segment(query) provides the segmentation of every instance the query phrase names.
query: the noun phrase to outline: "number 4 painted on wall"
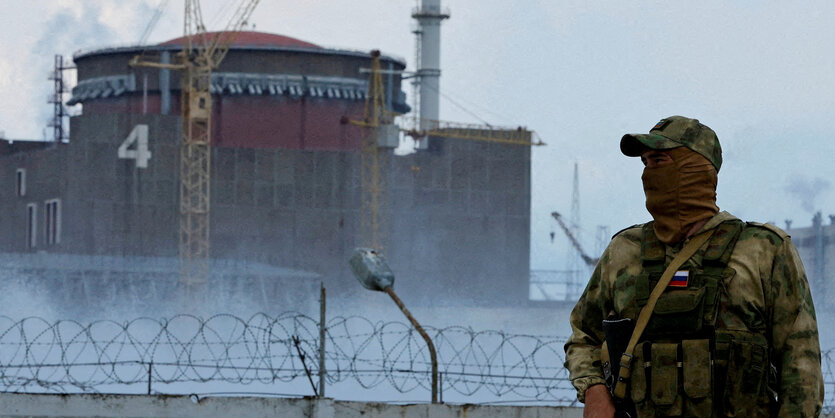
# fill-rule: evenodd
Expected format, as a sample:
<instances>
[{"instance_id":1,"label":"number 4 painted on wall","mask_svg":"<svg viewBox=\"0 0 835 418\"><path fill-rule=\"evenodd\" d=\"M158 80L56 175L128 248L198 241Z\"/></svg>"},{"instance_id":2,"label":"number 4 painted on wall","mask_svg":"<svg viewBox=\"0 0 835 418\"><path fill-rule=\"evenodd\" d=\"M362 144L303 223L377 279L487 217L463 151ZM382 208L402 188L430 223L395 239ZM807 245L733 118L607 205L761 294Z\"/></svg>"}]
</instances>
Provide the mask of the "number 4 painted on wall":
<instances>
[{"instance_id":1,"label":"number 4 painted on wall","mask_svg":"<svg viewBox=\"0 0 835 418\"><path fill-rule=\"evenodd\" d=\"M142 124L137 124L129 135L118 148L118 157L121 159L136 159L136 168L147 168L149 159L151 158L151 153L148 149L148 125ZM135 142L136 144L135 149L127 149Z\"/></svg>"}]
</instances>

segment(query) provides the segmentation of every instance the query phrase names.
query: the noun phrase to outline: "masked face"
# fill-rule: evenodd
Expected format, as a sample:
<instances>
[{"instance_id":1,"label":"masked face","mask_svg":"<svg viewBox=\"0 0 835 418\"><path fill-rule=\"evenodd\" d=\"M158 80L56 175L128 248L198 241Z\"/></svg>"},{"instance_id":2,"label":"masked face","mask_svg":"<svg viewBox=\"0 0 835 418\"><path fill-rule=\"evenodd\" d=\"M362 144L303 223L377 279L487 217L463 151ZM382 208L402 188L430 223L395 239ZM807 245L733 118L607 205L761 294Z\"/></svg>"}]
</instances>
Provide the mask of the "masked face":
<instances>
[{"instance_id":1,"label":"masked face","mask_svg":"<svg viewBox=\"0 0 835 418\"><path fill-rule=\"evenodd\" d=\"M719 211L715 203L717 180L717 173L713 165L701 155L685 147L679 147L664 152L665 157L651 151L641 156L646 165L642 177L646 200L646 206L655 221L654 226L655 233L662 242L669 244L681 242L696 223L710 218Z\"/></svg>"}]
</instances>

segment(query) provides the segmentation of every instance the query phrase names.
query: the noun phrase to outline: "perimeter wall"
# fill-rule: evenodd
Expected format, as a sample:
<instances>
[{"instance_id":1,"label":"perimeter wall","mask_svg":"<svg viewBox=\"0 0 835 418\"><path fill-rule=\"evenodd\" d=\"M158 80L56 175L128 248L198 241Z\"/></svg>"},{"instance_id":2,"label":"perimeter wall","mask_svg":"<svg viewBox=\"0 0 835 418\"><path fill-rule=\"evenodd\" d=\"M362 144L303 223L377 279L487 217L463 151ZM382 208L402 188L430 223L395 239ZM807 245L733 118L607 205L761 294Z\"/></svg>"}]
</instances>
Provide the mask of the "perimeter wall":
<instances>
[{"instance_id":1,"label":"perimeter wall","mask_svg":"<svg viewBox=\"0 0 835 418\"><path fill-rule=\"evenodd\" d=\"M304 398L300 399L235 397L213 397L200 399L196 396L136 395L60 395L0 394L1 417L33 416L44 417L168 417L172 416L233 417L330 418L334 417L347 418L357 417L370 418L399 416L405 418L431 417L436 418L455 418L459 417L478 418L510 417L521 418L557 417L576 418L582 417L582 410L578 408L542 406L506 406L425 404L403 405L339 401L328 399Z\"/></svg>"}]
</instances>

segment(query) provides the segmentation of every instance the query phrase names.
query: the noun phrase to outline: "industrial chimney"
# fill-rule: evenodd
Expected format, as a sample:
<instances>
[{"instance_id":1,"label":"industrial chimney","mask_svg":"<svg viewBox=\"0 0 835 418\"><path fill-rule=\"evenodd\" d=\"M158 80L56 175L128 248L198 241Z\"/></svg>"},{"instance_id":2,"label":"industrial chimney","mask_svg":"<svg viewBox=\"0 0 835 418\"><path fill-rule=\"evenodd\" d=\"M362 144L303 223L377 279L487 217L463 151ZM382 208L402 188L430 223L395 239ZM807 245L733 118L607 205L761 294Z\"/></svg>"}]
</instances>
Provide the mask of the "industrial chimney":
<instances>
[{"instance_id":1,"label":"industrial chimney","mask_svg":"<svg viewBox=\"0 0 835 418\"><path fill-rule=\"evenodd\" d=\"M449 13L441 11L441 0L421 0L421 5L413 10L412 16L418 23L417 38L417 79L419 83L419 112L418 117L422 119L421 129L433 128L426 121L439 120L439 94L440 62L440 28L442 20L449 18Z\"/></svg>"}]
</instances>

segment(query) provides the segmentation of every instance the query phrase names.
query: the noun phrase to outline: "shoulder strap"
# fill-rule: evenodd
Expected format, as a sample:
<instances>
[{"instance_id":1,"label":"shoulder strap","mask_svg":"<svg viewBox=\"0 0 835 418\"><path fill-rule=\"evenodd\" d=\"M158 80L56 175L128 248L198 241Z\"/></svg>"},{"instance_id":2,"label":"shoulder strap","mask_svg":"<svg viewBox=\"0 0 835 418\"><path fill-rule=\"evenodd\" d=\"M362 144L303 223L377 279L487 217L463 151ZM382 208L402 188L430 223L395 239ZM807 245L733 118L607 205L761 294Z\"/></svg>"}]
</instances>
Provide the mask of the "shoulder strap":
<instances>
[{"instance_id":1,"label":"shoulder strap","mask_svg":"<svg viewBox=\"0 0 835 418\"><path fill-rule=\"evenodd\" d=\"M760 227L767 229L773 232L778 235L781 239L786 240L791 236L787 232L781 229L775 225L770 223L747 222L748 225Z\"/></svg>"},{"instance_id":2,"label":"shoulder strap","mask_svg":"<svg viewBox=\"0 0 835 418\"><path fill-rule=\"evenodd\" d=\"M735 245L743 228L744 222L737 220L733 220L723 222L715 228L704 252L702 262L708 267L718 267L722 269L728 264Z\"/></svg>"},{"instance_id":3,"label":"shoulder strap","mask_svg":"<svg viewBox=\"0 0 835 418\"><path fill-rule=\"evenodd\" d=\"M642 309L639 315L632 335L625 351L621 356L620 367L618 378L613 395L619 399L624 399L626 395L626 382L629 378L631 373L630 369L633 351L645 328L648 323L658 299L664 291L678 268L692 256L708 239L711 235L710 231L706 231L693 237L674 258L664 272L662 276L650 295L646 305Z\"/></svg>"}]
</instances>

